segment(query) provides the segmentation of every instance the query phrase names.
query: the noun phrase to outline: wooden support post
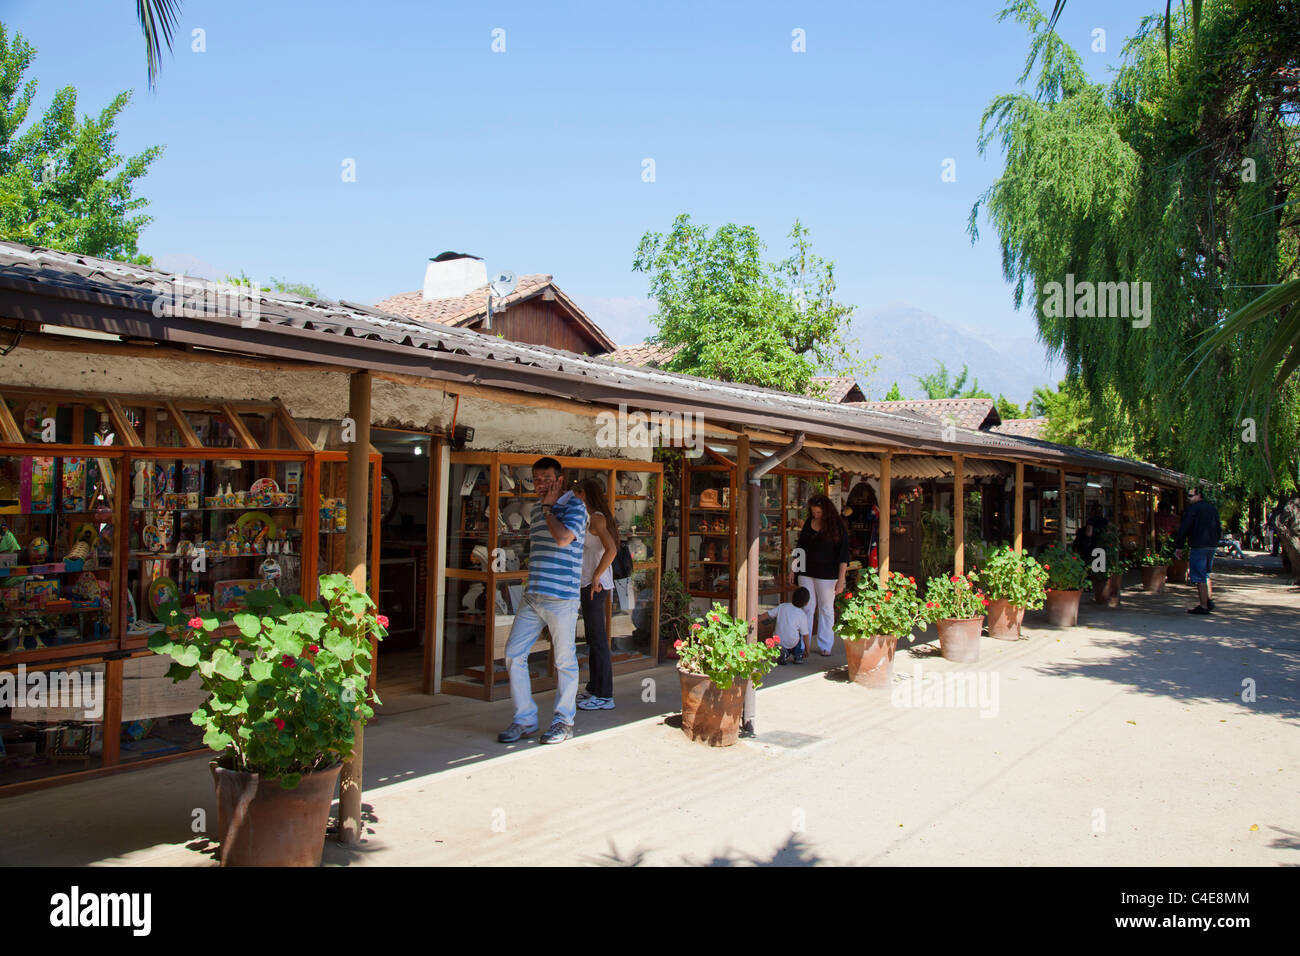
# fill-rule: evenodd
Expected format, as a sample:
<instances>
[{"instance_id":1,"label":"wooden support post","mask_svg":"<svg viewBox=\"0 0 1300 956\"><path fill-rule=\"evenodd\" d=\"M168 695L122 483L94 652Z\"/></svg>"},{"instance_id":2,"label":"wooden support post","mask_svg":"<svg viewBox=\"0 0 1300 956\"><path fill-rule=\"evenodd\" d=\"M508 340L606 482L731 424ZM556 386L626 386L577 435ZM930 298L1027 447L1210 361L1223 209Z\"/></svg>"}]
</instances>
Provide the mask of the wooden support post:
<instances>
[{"instance_id":1,"label":"wooden support post","mask_svg":"<svg viewBox=\"0 0 1300 956\"><path fill-rule=\"evenodd\" d=\"M959 455L953 455L953 486L954 554L954 574L959 575L965 574L964 557L965 544L964 535L965 530L964 525L965 518L964 511L964 465L963 456Z\"/></svg>"},{"instance_id":2,"label":"wooden support post","mask_svg":"<svg viewBox=\"0 0 1300 956\"><path fill-rule=\"evenodd\" d=\"M346 498L348 513L345 564L355 589L364 593L367 589L367 546L369 537L367 500L370 469L371 373L367 371L358 371L350 375L349 415L355 423L354 441L348 445ZM342 844L356 844L361 840L362 820L363 729L358 721L354 726L355 740L352 759L344 764L339 783L339 816L338 839Z\"/></svg>"},{"instance_id":3,"label":"wooden support post","mask_svg":"<svg viewBox=\"0 0 1300 956\"><path fill-rule=\"evenodd\" d=\"M102 738L101 767L117 766L120 762L121 722L123 707L123 692L124 660L119 658L104 662L104 690L105 696L101 726Z\"/></svg>"},{"instance_id":4,"label":"wooden support post","mask_svg":"<svg viewBox=\"0 0 1300 956\"><path fill-rule=\"evenodd\" d=\"M878 551L878 565L879 581L883 587L889 575L890 551L890 541L893 511L891 491L891 477L892 457L890 453L883 453L880 459L880 495L878 505L880 512Z\"/></svg>"},{"instance_id":5,"label":"wooden support post","mask_svg":"<svg viewBox=\"0 0 1300 956\"><path fill-rule=\"evenodd\" d=\"M1023 500L1024 478L1024 462L1017 462L1015 468L1014 514L1014 549L1018 552L1023 552Z\"/></svg>"},{"instance_id":6,"label":"wooden support post","mask_svg":"<svg viewBox=\"0 0 1300 956\"><path fill-rule=\"evenodd\" d=\"M1062 466L1059 470L1059 490L1058 494L1059 514L1058 526L1059 536L1059 543L1064 547L1067 543L1066 516L1067 512L1066 501L1067 490L1065 470Z\"/></svg>"},{"instance_id":7,"label":"wooden support post","mask_svg":"<svg viewBox=\"0 0 1300 956\"><path fill-rule=\"evenodd\" d=\"M737 558L735 580L736 610L738 616L743 616L750 624L749 636L751 640L756 639L755 624L757 617L757 608L749 605L748 579L750 572L757 573L756 563L751 564L751 553L750 544L752 531L749 527L749 517L748 499L751 491L745 479L750 466L750 438L746 433L737 437L736 465L737 473L737 492L735 506L736 524L733 532L732 549Z\"/></svg>"}]
</instances>

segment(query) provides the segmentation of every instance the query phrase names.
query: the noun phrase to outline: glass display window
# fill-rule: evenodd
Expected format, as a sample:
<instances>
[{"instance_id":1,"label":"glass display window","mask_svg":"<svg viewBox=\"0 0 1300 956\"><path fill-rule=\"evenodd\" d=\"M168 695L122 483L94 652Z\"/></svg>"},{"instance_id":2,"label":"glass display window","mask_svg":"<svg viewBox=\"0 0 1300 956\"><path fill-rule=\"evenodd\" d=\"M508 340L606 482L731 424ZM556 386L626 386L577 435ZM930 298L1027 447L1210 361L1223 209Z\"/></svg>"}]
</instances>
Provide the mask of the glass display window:
<instances>
[{"instance_id":1,"label":"glass display window","mask_svg":"<svg viewBox=\"0 0 1300 956\"><path fill-rule=\"evenodd\" d=\"M98 769L104 762L104 715L108 691L105 663L25 665L0 667L0 679L13 693L6 693L0 711L0 787L55 775Z\"/></svg>"},{"instance_id":2,"label":"glass display window","mask_svg":"<svg viewBox=\"0 0 1300 956\"><path fill-rule=\"evenodd\" d=\"M177 605L183 614L232 614L244 608L248 591L277 588L283 594L302 593L305 537L302 482L306 461L262 458L222 458L189 456L174 458L129 458L130 490L127 554L127 637L141 641L162 627L165 606ZM321 509L321 521L346 522L346 507L337 505L332 510Z\"/></svg>"},{"instance_id":3,"label":"glass display window","mask_svg":"<svg viewBox=\"0 0 1300 956\"><path fill-rule=\"evenodd\" d=\"M27 659L58 655L64 646L112 642L115 636L111 611L114 575L115 498L121 459L67 455L10 455L0 456L0 657Z\"/></svg>"},{"instance_id":4,"label":"glass display window","mask_svg":"<svg viewBox=\"0 0 1300 956\"><path fill-rule=\"evenodd\" d=\"M536 499L531 466L538 456L514 453L452 452L449 464L445 593L442 599L442 690L485 699L499 699L509 695L504 651L514 620L525 600ZM657 648L659 561L657 537L662 511L659 463L560 457L570 490L585 479L596 480L609 499L622 543L627 544L633 563L632 576L614 582L607 622L616 672L653 664ZM535 693L555 687L553 652L549 635L544 629L528 655ZM587 658L584 629L580 621L575 636L580 666Z\"/></svg>"}]
</instances>

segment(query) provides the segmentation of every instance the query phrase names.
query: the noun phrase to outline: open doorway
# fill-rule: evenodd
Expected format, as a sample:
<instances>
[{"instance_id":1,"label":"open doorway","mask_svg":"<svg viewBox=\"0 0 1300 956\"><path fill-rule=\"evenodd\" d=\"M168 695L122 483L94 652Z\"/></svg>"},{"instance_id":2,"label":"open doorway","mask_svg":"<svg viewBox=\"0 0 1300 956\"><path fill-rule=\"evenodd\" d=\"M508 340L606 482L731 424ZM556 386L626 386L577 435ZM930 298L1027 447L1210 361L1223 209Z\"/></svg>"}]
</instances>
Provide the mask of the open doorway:
<instances>
[{"instance_id":1,"label":"open doorway","mask_svg":"<svg viewBox=\"0 0 1300 956\"><path fill-rule=\"evenodd\" d=\"M432 510L435 505L431 491L431 437L430 433L372 427L371 443L381 456L380 501L377 509L379 526L379 582L378 607L389 619L388 634L380 646L379 678L381 699L393 694L419 693L423 668L423 644L427 631L427 582L433 555L429 540Z\"/></svg>"}]
</instances>

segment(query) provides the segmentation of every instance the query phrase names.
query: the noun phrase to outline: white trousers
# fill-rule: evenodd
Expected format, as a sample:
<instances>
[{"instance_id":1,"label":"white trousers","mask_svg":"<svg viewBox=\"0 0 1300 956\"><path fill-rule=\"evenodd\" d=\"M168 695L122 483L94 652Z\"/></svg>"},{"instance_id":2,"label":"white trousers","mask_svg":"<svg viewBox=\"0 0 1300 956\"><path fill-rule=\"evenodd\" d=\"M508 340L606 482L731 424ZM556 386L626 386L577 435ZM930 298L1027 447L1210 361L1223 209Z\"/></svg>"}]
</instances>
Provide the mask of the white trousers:
<instances>
[{"instance_id":1,"label":"white trousers","mask_svg":"<svg viewBox=\"0 0 1300 956\"><path fill-rule=\"evenodd\" d=\"M831 652L834 641L834 607L836 579L822 579L801 575L796 579L799 586L807 588L810 594L810 599L803 609L806 615L810 634L813 633L814 618L817 622L816 640L818 649L823 652Z\"/></svg>"}]
</instances>

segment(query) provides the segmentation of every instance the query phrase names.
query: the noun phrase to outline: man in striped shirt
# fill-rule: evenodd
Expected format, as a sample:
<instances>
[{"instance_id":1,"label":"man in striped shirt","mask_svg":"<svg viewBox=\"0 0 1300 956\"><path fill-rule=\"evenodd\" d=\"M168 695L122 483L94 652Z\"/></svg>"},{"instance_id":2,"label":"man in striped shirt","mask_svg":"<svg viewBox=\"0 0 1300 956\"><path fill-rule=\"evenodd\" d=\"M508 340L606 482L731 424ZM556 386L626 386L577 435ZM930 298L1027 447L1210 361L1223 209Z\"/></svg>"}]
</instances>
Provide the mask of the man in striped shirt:
<instances>
[{"instance_id":1,"label":"man in striped shirt","mask_svg":"<svg viewBox=\"0 0 1300 956\"><path fill-rule=\"evenodd\" d=\"M543 744L559 743L572 737L579 672L575 644L576 625L580 607L580 585L583 550L589 516L584 505L571 491L566 490L563 467L555 458L546 457L535 462L532 471L538 501L532 505L527 586L521 608L516 608L516 616L504 651L515 715L510 726L497 737L501 743L512 743L538 730L537 707L532 695L527 657L544 627L550 632L558 681L554 713L550 728L540 739Z\"/></svg>"}]
</instances>

